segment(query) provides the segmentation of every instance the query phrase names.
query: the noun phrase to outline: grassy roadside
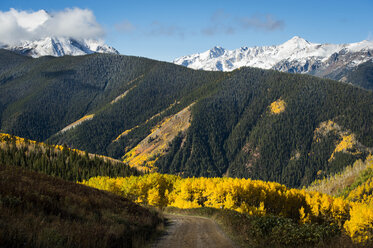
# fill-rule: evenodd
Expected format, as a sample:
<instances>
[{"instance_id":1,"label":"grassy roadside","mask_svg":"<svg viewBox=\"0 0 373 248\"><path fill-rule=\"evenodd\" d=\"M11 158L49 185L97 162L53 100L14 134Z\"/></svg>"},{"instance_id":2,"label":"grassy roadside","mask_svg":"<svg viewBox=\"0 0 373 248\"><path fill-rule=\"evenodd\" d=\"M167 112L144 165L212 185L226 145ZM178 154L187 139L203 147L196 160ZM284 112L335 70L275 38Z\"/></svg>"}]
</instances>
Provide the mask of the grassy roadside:
<instances>
[{"instance_id":1,"label":"grassy roadside","mask_svg":"<svg viewBox=\"0 0 373 248\"><path fill-rule=\"evenodd\" d=\"M167 207L164 211L165 213L198 216L206 217L214 220L235 243L242 247L270 247L274 248L291 247L317 247L321 248L334 247L340 247L344 248L355 247L360 247L352 243L351 239L346 235L340 232L337 227L328 225L306 224L301 225L289 219L275 216L251 216L247 214L242 214L235 211L209 208L180 209L172 207Z\"/></svg>"}]
</instances>

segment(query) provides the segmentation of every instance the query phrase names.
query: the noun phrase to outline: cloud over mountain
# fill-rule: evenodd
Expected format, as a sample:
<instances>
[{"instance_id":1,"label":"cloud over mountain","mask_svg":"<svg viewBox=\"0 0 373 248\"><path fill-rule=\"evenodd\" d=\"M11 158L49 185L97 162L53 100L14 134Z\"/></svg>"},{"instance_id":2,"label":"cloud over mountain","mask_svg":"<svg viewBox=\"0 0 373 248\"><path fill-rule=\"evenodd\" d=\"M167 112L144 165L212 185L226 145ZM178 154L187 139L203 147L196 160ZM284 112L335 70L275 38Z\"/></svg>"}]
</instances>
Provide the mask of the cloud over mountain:
<instances>
[{"instance_id":1,"label":"cloud over mountain","mask_svg":"<svg viewBox=\"0 0 373 248\"><path fill-rule=\"evenodd\" d=\"M9 44L16 44L25 40L38 40L47 37L68 37L76 39L95 39L100 38L104 35L104 31L101 25L97 21L92 11L88 9L70 8L60 11L48 13L44 10L32 11L24 11L11 8L10 10L4 12L0 11L0 43Z\"/></svg>"},{"instance_id":2,"label":"cloud over mountain","mask_svg":"<svg viewBox=\"0 0 373 248\"><path fill-rule=\"evenodd\" d=\"M269 31L273 31L284 28L285 24L283 20L279 20L277 19L273 16L269 14L265 15L257 15L247 18L249 17L241 18L240 20L240 24L241 24L243 28L254 28Z\"/></svg>"}]
</instances>

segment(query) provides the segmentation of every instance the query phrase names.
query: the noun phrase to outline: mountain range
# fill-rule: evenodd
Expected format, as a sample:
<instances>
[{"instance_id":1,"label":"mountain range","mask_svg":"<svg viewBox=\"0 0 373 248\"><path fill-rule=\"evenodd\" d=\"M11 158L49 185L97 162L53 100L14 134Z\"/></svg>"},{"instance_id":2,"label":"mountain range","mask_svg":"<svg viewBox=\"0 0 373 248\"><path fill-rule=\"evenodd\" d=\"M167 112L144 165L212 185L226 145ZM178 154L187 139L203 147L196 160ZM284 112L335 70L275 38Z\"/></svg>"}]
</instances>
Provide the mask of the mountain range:
<instances>
[{"instance_id":1,"label":"mountain range","mask_svg":"<svg viewBox=\"0 0 373 248\"><path fill-rule=\"evenodd\" d=\"M310 42L298 36L297 35L284 43L279 45L257 47L243 47L233 50L228 50L217 46L207 51L178 58L173 61L176 64L182 65L193 69L215 71L231 71L244 66L255 67L265 69L275 69L283 72L300 73L307 73L312 75L335 79L336 80L345 80L346 72L365 62L373 59L373 41L364 40L360 42L347 44L322 44Z\"/></svg>"},{"instance_id":2,"label":"mountain range","mask_svg":"<svg viewBox=\"0 0 373 248\"><path fill-rule=\"evenodd\" d=\"M233 50L228 50L217 46L205 52L181 57L174 60L173 63L180 65L186 66L193 69L215 71L231 71L244 66L278 70L284 72L309 74L355 84L371 90L373 85L370 81L357 81L356 78L351 76L359 65L366 63L372 63L373 59L373 41L364 40L360 42L347 44L324 44L312 43L298 36L296 36L280 45L257 47L243 47ZM20 54L30 56L36 58L43 56L53 56L58 57L66 55L77 56L98 53L120 54L116 49L105 44L102 40L86 39L77 39L65 37L47 37L37 40L28 40L22 41L15 45L1 44L0 48L6 49Z\"/></svg>"}]
</instances>

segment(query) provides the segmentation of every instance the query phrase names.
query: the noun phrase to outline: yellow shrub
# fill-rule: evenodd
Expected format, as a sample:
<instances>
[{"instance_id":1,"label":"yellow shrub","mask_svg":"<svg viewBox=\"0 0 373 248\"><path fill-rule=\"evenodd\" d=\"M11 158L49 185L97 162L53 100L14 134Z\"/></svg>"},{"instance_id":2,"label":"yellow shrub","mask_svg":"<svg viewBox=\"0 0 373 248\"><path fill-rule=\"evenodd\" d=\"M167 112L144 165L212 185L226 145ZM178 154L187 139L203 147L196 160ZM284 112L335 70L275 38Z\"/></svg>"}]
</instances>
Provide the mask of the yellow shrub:
<instances>
[{"instance_id":1,"label":"yellow shrub","mask_svg":"<svg viewBox=\"0 0 373 248\"><path fill-rule=\"evenodd\" d=\"M352 152L351 151L355 146L358 143L354 134L344 134L346 135L342 135L342 140L337 144L335 149L332 154L328 161L330 161L334 159L335 153L340 152L348 152L352 154L358 154L362 153L360 151Z\"/></svg>"},{"instance_id":2,"label":"yellow shrub","mask_svg":"<svg viewBox=\"0 0 373 248\"><path fill-rule=\"evenodd\" d=\"M373 197L373 178L371 178L366 181L366 182L359 186L355 189L351 191L347 197L348 200L353 201L365 203L368 203L372 201Z\"/></svg>"},{"instance_id":3,"label":"yellow shrub","mask_svg":"<svg viewBox=\"0 0 373 248\"><path fill-rule=\"evenodd\" d=\"M346 221L344 227L347 232L354 241L358 243L373 243L373 205L354 203L352 206L350 213L350 220Z\"/></svg>"},{"instance_id":4,"label":"yellow shrub","mask_svg":"<svg viewBox=\"0 0 373 248\"><path fill-rule=\"evenodd\" d=\"M274 114L279 114L285 111L286 104L284 100L280 99L276 101L272 103L271 102L270 109L271 113Z\"/></svg>"},{"instance_id":5,"label":"yellow shrub","mask_svg":"<svg viewBox=\"0 0 373 248\"><path fill-rule=\"evenodd\" d=\"M171 206L182 208L194 208L203 207L224 208L260 216L268 214L286 217L302 223L331 223L345 229L356 242L370 241L372 233L373 209L366 204L352 203L346 200L329 196L321 193L295 189L290 189L278 183L247 179L229 178L181 178L176 176L155 173L137 177L133 176L125 178L112 179L107 177L96 177L82 183L100 189L108 190L142 204L148 204L160 207Z\"/></svg>"}]
</instances>

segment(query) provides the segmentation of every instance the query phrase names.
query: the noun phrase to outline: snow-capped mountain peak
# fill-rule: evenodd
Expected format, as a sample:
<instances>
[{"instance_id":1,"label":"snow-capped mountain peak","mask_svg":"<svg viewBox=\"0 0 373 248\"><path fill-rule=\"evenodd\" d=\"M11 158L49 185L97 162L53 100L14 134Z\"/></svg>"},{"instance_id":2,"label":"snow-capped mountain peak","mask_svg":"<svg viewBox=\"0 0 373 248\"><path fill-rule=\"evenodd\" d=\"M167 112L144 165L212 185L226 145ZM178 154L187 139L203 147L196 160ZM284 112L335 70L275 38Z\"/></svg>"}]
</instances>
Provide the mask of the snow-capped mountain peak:
<instances>
[{"instance_id":1,"label":"snow-capped mountain peak","mask_svg":"<svg viewBox=\"0 0 373 248\"><path fill-rule=\"evenodd\" d=\"M225 51L225 49L219 46L216 46L210 50L209 53L209 57L211 58L215 58L223 55Z\"/></svg>"},{"instance_id":2,"label":"snow-capped mountain peak","mask_svg":"<svg viewBox=\"0 0 373 248\"><path fill-rule=\"evenodd\" d=\"M315 44L313 44L302 38L298 36L294 36L294 37L279 46L279 47L283 49L289 49L293 50L304 49L311 47L311 46Z\"/></svg>"},{"instance_id":3,"label":"snow-capped mountain peak","mask_svg":"<svg viewBox=\"0 0 373 248\"><path fill-rule=\"evenodd\" d=\"M365 40L360 42L347 44L322 44L310 42L298 36L294 36L293 38L279 45L256 47L243 47L233 50L227 50L220 47L216 47L204 52L181 57L174 60L174 63L186 66L190 68L197 69L217 71L230 71L245 66L256 67L266 69L274 69L289 72L308 73L316 75L323 75L347 68L354 67L368 60L373 58L373 41L369 41Z\"/></svg>"},{"instance_id":4,"label":"snow-capped mountain peak","mask_svg":"<svg viewBox=\"0 0 373 248\"><path fill-rule=\"evenodd\" d=\"M284 43L283 44L283 45L288 44L304 45L308 45L311 43L309 42L303 38L298 36L295 36L293 37L289 40Z\"/></svg>"},{"instance_id":5,"label":"snow-capped mountain peak","mask_svg":"<svg viewBox=\"0 0 373 248\"><path fill-rule=\"evenodd\" d=\"M39 40L31 41L23 41L18 45L12 46L4 45L0 48L11 50L22 54L34 57L49 56L58 56L71 55L73 56L90 54L95 53L106 53L119 54L117 50L105 44L103 41L90 39L78 40L70 38L60 37L48 37Z\"/></svg>"}]
</instances>

